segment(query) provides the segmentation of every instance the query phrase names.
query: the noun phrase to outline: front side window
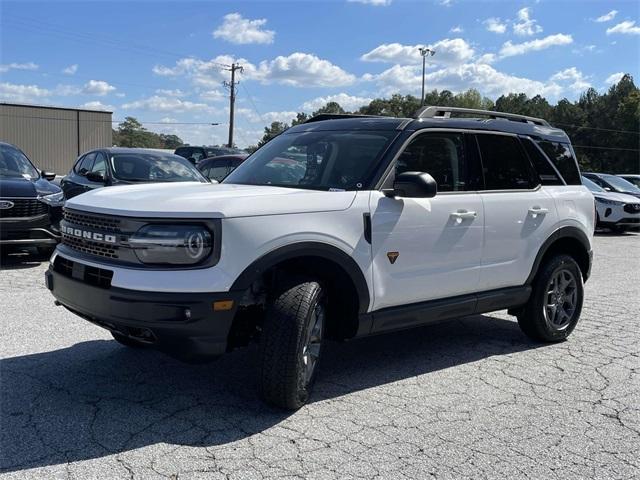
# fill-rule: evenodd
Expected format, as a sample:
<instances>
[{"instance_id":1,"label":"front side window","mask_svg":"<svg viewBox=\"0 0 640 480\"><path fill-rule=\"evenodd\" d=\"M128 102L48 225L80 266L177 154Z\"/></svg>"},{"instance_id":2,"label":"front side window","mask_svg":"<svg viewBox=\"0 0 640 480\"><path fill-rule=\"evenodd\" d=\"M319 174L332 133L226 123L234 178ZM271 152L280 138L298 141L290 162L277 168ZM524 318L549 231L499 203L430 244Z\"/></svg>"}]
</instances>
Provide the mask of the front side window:
<instances>
[{"instance_id":1,"label":"front side window","mask_svg":"<svg viewBox=\"0 0 640 480\"><path fill-rule=\"evenodd\" d=\"M93 173L102 174L104 177L106 174L106 160L104 154L103 154L99 152L96 155L95 161L90 171Z\"/></svg>"},{"instance_id":2,"label":"front side window","mask_svg":"<svg viewBox=\"0 0 640 480\"><path fill-rule=\"evenodd\" d=\"M414 139L406 148L398 158L395 169L396 175L404 172L415 171L429 173L437 183L438 191L463 191L469 189L467 175L468 166L464 146L464 135L456 133L434 133L422 134Z\"/></svg>"},{"instance_id":3,"label":"front side window","mask_svg":"<svg viewBox=\"0 0 640 480\"><path fill-rule=\"evenodd\" d=\"M84 156L78 164L77 168L76 173L83 176L87 174L92 169L94 161L96 156L95 152L91 152Z\"/></svg>"},{"instance_id":4,"label":"front side window","mask_svg":"<svg viewBox=\"0 0 640 480\"><path fill-rule=\"evenodd\" d=\"M389 144L397 135L397 131L319 131L313 132L285 133L275 138L257 151L228 176L223 183L264 185L321 190L337 189L342 190L354 190L364 188L375 169L380 158Z\"/></svg>"},{"instance_id":5,"label":"front side window","mask_svg":"<svg viewBox=\"0 0 640 480\"><path fill-rule=\"evenodd\" d=\"M581 183L580 173L576 161L569 144L557 142L543 141L539 141L538 144L554 164L568 185L580 185Z\"/></svg>"},{"instance_id":6,"label":"front side window","mask_svg":"<svg viewBox=\"0 0 640 480\"><path fill-rule=\"evenodd\" d=\"M531 168L528 159L525 155L519 141L516 137L506 135L478 134L477 138L482 161L486 190L507 190L530 189L536 186L531 174Z\"/></svg>"},{"instance_id":7,"label":"front side window","mask_svg":"<svg viewBox=\"0 0 640 480\"><path fill-rule=\"evenodd\" d=\"M34 179L39 177L39 173L24 154L16 148L8 145L4 145L0 144L0 177L15 177L32 178Z\"/></svg>"},{"instance_id":8,"label":"front side window","mask_svg":"<svg viewBox=\"0 0 640 480\"><path fill-rule=\"evenodd\" d=\"M201 174L186 160L180 157L174 155L150 154L138 154L118 153L111 156L111 164L114 177L120 180L134 182L164 182L205 181Z\"/></svg>"}]
</instances>

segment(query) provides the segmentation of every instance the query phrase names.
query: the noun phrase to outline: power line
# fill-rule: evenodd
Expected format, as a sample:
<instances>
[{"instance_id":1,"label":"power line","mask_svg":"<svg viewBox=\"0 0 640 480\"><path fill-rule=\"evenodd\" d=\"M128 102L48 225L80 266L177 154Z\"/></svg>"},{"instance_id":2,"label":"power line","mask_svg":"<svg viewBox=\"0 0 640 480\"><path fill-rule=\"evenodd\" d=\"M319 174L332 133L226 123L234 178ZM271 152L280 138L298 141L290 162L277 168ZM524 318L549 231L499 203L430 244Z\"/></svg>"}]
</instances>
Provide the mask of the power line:
<instances>
[{"instance_id":1,"label":"power line","mask_svg":"<svg viewBox=\"0 0 640 480\"><path fill-rule=\"evenodd\" d=\"M248 91L244 84L242 84L242 86L249 100L252 105L254 110L260 119L262 123L266 123L264 119L258 110L253 99L253 98Z\"/></svg>"},{"instance_id":2,"label":"power line","mask_svg":"<svg viewBox=\"0 0 640 480\"><path fill-rule=\"evenodd\" d=\"M77 118L57 118L37 116L6 114L0 114L1 117L5 117L22 118L55 121L63 121L76 122ZM167 125L212 125L213 122L174 122L152 121L138 121L142 124ZM126 120L109 120L87 119L83 119L82 122L105 123L120 123ZM80 110L83 112L94 113L105 113L105 112L86 110ZM227 123L219 123L218 121L217 125L224 125Z\"/></svg>"},{"instance_id":3,"label":"power line","mask_svg":"<svg viewBox=\"0 0 640 480\"><path fill-rule=\"evenodd\" d=\"M592 127L576 125L560 123L554 122L555 125L561 125L567 127L579 128L592 130L596 130L612 132L623 133L627 133L636 135L640 135L640 132L631 131L623 130L610 129L597 127Z\"/></svg>"},{"instance_id":4,"label":"power line","mask_svg":"<svg viewBox=\"0 0 640 480\"><path fill-rule=\"evenodd\" d=\"M640 149L632 149L615 147L595 146L573 145L571 145L575 148L584 148L595 149L612 150L627 151L631 151L640 152Z\"/></svg>"}]
</instances>

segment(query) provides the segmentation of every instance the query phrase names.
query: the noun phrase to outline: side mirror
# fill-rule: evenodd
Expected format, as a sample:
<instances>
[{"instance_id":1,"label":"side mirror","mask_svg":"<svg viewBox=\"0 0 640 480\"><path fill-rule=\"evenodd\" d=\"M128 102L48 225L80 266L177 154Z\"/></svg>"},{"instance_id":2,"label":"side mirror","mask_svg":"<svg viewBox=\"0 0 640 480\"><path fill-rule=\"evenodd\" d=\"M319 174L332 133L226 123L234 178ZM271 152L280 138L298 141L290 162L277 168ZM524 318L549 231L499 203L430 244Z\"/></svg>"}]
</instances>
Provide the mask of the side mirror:
<instances>
[{"instance_id":1,"label":"side mirror","mask_svg":"<svg viewBox=\"0 0 640 480\"><path fill-rule=\"evenodd\" d=\"M98 172L89 172L86 174L86 178L90 181L98 183L105 183L105 177L102 173Z\"/></svg>"},{"instance_id":2,"label":"side mirror","mask_svg":"<svg viewBox=\"0 0 640 480\"><path fill-rule=\"evenodd\" d=\"M49 181L53 181L55 179L56 175L54 172L48 172L43 170L41 173L42 178L43 178Z\"/></svg>"},{"instance_id":3,"label":"side mirror","mask_svg":"<svg viewBox=\"0 0 640 480\"><path fill-rule=\"evenodd\" d=\"M437 183L430 174L422 172L404 172L397 175L393 184L393 188L382 192L387 196L395 197L420 198L431 198L435 196L437 192Z\"/></svg>"},{"instance_id":4,"label":"side mirror","mask_svg":"<svg viewBox=\"0 0 640 480\"><path fill-rule=\"evenodd\" d=\"M610 192L612 191L610 187L603 187L605 191Z\"/></svg>"}]
</instances>

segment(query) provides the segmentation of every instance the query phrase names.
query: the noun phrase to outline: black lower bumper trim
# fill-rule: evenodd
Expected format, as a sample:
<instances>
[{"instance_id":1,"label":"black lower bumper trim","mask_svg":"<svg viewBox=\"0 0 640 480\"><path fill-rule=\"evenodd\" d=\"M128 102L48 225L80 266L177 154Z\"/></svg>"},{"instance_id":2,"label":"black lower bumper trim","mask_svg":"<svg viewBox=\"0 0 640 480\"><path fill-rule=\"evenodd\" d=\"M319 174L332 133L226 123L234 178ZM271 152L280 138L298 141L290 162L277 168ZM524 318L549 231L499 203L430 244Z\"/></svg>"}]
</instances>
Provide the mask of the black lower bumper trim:
<instances>
[{"instance_id":1,"label":"black lower bumper trim","mask_svg":"<svg viewBox=\"0 0 640 480\"><path fill-rule=\"evenodd\" d=\"M227 339L241 294L241 292L193 293L152 292L117 288L100 288L63 275L49 268L45 274L47 286L59 303L81 317L113 332L119 333L150 344L154 347L182 360L191 361L222 354L227 350ZM234 300L234 306L231 310L214 312L212 303L219 300Z\"/></svg>"}]
</instances>

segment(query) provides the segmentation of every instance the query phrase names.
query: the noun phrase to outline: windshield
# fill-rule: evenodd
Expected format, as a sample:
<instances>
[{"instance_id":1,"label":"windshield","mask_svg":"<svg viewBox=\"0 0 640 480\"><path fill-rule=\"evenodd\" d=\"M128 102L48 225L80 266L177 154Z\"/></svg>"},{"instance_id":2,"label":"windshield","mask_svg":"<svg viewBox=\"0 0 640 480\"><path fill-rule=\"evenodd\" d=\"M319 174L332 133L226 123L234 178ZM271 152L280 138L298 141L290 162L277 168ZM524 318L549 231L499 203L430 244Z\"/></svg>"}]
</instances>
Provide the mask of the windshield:
<instances>
[{"instance_id":1,"label":"windshield","mask_svg":"<svg viewBox=\"0 0 640 480\"><path fill-rule=\"evenodd\" d=\"M204 177L186 160L180 157L173 155L153 154L149 153L141 154L135 154L124 153L120 154L112 154L110 158L113 171L115 178L125 181L136 182L175 182L194 181L205 182Z\"/></svg>"},{"instance_id":2,"label":"windshield","mask_svg":"<svg viewBox=\"0 0 640 480\"><path fill-rule=\"evenodd\" d=\"M363 188L386 148L398 132L394 131L322 131L283 134L272 140L252 155L226 178L222 183L265 185L322 190L351 190Z\"/></svg>"},{"instance_id":3,"label":"windshield","mask_svg":"<svg viewBox=\"0 0 640 480\"><path fill-rule=\"evenodd\" d=\"M640 177L627 176L623 176L621 177L638 187L640 187Z\"/></svg>"},{"instance_id":4,"label":"windshield","mask_svg":"<svg viewBox=\"0 0 640 480\"><path fill-rule=\"evenodd\" d=\"M582 182L590 191L595 192L606 192L604 189L592 181L587 178L583 176L582 178Z\"/></svg>"},{"instance_id":5,"label":"windshield","mask_svg":"<svg viewBox=\"0 0 640 480\"><path fill-rule=\"evenodd\" d=\"M606 174L601 176L604 181L612 186L616 191L623 192L640 193L640 189L631 183L624 179L620 177L613 175Z\"/></svg>"},{"instance_id":6,"label":"windshield","mask_svg":"<svg viewBox=\"0 0 640 480\"><path fill-rule=\"evenodd\" d=\"M38 170L34 168L34 167L29 160L21 151L14 147L0 144L0 177L12 177L32 179L38 178L40 176Z\"/></svg>"}]
</instances>

